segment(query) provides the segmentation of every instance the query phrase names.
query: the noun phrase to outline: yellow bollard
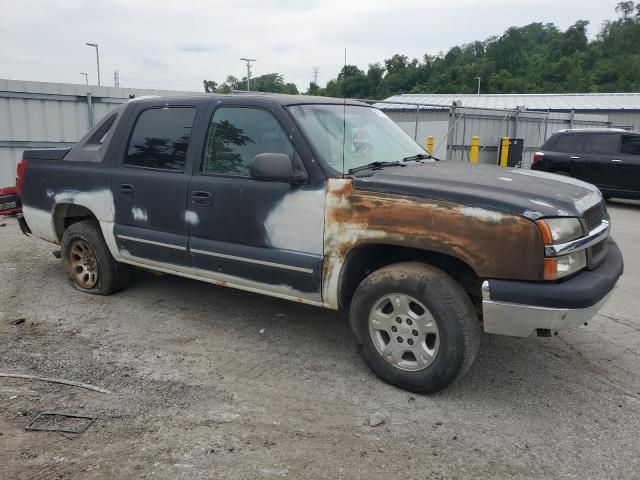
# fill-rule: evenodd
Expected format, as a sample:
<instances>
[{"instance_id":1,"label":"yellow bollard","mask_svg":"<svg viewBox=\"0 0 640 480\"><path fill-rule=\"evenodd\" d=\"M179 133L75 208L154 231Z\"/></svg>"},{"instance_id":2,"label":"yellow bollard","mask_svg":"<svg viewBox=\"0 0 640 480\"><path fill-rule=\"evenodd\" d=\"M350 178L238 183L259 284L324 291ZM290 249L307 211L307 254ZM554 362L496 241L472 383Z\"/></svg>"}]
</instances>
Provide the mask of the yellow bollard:
<instances>
[{"instance_id":1,"label":"yellow bollard","mask_svg":"<svg viewBox=\"0 0 640 480\"><path fill-rule=\"evenodd\" d=\"M509 137L502 137L499 161L499 165L502 167L507 167L510 139Z\"/></svg>"},{"instance_id":2,"label":"yellow bollard","mask_svg":"<svg viewBox=\"0 0 640 480\"><path fill-rule=\"evenodd\" d=\"M432 136L428 136L426 144L426 148L427 152L431 155L433 155L434 145L434 137Z\"/></svg>"},{"instance_id":3,"label":"yellow bollard","mask_svg":"<svg viewBox=\"0 0 640 480\"><path fill-rule=\"evenodd\" d=\"M479 155L479 136L475 135L471 137L470 162L475 164L478 163Z\"/></svg>"}]
</instances>

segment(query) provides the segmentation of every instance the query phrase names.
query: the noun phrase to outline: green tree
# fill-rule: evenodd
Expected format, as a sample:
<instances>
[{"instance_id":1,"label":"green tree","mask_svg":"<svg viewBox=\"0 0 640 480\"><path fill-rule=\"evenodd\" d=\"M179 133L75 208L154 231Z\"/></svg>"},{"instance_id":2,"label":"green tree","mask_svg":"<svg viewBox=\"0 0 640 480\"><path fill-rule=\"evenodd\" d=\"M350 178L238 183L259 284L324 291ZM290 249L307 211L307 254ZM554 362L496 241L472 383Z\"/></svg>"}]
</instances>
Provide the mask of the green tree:
<instances>
[{"instance_id":1,"label":"green tree","mask_svg":"<svg viewBox=\"0 0 640 480\"><path fill-rule=\"evenodd\" d=\"M218 84L215 81L205 80L203 82L205 92L208 93L213 93L217 92L217 88Z\"/></svg>"}]
</instances>

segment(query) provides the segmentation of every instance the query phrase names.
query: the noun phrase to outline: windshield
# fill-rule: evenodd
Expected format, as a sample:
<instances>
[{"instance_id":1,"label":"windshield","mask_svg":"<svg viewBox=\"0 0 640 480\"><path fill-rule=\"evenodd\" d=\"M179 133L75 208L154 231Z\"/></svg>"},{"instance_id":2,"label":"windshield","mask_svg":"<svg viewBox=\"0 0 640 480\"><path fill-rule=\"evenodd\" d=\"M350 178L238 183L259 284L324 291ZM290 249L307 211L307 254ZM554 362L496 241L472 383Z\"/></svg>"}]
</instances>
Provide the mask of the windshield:
<instances>
[{"instance_id":1,"label":"windshield","mask_svg":"<svg viewBox=\"0 0 640 480\"><path fill-rule=\"evenodd\" d=\"M397 162L409 157L427 153L394 122L381 111L372 107L365 106L316 104L293 106L288 108L313 146L321 161L342 175L352 169L375 162ZM343 144L344 146L344 165L343 162Z\"/></svg>"}]
</instances>

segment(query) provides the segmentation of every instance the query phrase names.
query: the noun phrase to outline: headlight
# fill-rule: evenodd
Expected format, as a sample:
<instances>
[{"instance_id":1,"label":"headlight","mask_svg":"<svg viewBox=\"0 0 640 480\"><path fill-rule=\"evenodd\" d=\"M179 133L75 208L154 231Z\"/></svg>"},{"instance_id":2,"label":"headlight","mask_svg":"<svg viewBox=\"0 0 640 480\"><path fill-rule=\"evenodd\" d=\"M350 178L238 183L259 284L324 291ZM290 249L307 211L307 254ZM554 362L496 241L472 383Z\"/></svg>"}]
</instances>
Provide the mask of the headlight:
<instances>
[{"instance_id":1,"label":"headlight","mask_svg":"<svg viewBox=\"0 0 640 480\"><path fill-rule=\"evenodd\" d=\"M587 263L586 258L586 251L582 250L574 253L565 255L557 258L557 269L558 277L569 275L586 267Z\"/></svg>"},{"instance_id":2,"label":"headlight","mask_svg":"<svg viewBox=\"0 0 640 480\"><path fill-rule=\"evenodd\" d=\"M545 244L554 244L567 242L579 238L584 234L582 226L578 218L570 217L572 218L553 218L540 220L537 222L541 232Z\"/></svg>"},{"instance_id":3,"label":"headlight","mask_svg":"<svg viewBox=\"0 0 640 480\"><path fill-rule=\"evenodd\" d=\"M578 218L552 218L537 221L545 245L556 245L576 240L584 235L583 228ZM555 257L545 257L544 262L544 280L556 280L573 274L581 270L586 267L587 263L585 249L577 252Z\"/></svg>"}]
</instances>

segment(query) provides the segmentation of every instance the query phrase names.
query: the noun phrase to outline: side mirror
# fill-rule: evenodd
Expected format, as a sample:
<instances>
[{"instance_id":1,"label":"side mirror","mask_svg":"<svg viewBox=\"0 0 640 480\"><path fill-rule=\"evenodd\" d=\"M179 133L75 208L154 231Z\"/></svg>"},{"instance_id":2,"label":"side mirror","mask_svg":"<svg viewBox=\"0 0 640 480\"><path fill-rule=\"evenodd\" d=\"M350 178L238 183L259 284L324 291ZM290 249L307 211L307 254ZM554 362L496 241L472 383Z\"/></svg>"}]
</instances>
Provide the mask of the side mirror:
<instances>
[{"instance_id":1,"label":"side mirror","mask_svg":"<svg viewBox=\"0 0 640 480\"><path fill-rule=\"evenodd\" d=\"M290 183L291 184L305 184L308 180L308 176L301 166L295 165L289 155L277 153L262 153L255 156L250 168L250 174L251 178L261 181Z\"/></svg>"}]
</instances>

